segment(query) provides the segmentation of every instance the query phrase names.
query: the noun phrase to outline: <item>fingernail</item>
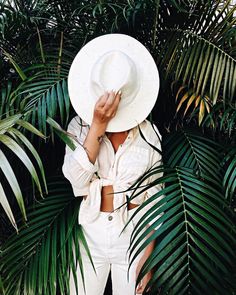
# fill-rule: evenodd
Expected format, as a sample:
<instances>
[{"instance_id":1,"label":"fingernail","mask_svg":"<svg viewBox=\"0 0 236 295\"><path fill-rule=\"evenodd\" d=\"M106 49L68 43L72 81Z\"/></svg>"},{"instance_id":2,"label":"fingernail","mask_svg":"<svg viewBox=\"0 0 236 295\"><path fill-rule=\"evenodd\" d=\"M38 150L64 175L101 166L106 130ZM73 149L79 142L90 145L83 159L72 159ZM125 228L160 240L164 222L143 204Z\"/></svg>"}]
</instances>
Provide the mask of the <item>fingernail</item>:
<instances>
[{"instance_id":1,"label":"fingernail","mask_svg":"<svg viewBox=\"0 0 236 295\"><path fill-rule=\"evenodd\" d=\"M121 95L121 90L120 91L119 89L118 94Z\"/></svg>"}]
</instances>

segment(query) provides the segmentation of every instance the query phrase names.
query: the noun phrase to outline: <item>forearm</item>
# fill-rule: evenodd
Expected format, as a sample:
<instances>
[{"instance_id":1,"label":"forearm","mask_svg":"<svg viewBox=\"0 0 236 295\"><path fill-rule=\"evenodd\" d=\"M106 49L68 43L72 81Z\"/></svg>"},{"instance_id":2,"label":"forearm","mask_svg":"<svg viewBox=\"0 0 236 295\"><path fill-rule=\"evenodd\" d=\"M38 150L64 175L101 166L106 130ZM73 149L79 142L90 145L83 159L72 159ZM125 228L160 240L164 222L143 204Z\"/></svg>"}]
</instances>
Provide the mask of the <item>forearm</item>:
<instances>
[{"instance_id":1,"label":"forearm","mask_svg":"<svg viewBox=\"0 0 236 295\"><path fill-rule=\"evenodd\" d=\"M97 156L99 152L100 146L100 140L102 136L104 136L107 125L108 124L98 124L92 123L89 131L83 145L84 149L85 149L89 159L92 164L94 164L96 160Z\"/></svg>"}]
</instances>

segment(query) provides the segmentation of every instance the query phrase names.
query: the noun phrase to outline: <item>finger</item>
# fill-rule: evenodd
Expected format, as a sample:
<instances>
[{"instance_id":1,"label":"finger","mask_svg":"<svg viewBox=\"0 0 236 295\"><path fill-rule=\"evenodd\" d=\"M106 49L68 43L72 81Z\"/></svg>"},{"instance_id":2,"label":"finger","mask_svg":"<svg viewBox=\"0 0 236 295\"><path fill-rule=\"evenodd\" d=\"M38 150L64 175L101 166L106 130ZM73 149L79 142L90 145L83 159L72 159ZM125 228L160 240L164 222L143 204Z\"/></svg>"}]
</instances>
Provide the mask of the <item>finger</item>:
<instances>
[{"instance_id":1,"label":"finger","mask_svg":"<svg viewBox=\"0 0 236 295\"><path fill-rule=\"evenodd\" d=\"M140 282L136 288L136 293L138 294L142 294L143 293L143 289L144 289L142 285L142 282Z\"/></svg>"},{"instance_id":2,"label":"finger","mask_svg":"<svg viewBox=\"0 0 236 295\"><path fill-rule=\"evenodd\" d=\"M108 112L110 113L106 113L107 117L111 118L115 117L116 113L117 112Z\"/></svg>"},{"instance_id":3,"label":"finger","mask_svg":"<svg viewBox=\"0 0 236 295\"><path fill-rule=\"evenodd\" d=\"M108 110L108 108L106 109L103 110L107 113L107 115L113 118L116 115L119 103L120 102L121 92L118 94L118 92L117 92L114 100L112 104Z\"/></svg>"},{"instance_id":4,"label":"finger","mask_svg":"<svg viewBox=\"0 0 236 295\"><path fill-rule=\"evenodd\" d=\"M114 101L111 108L112 112L116 112L121 99L121 91L117 91L119 92L116 92Z\"/></svg>"},{"instance_id":5,"label":"finger","mask_svg":"<svg viewBox=\"0 0 236 295\"><path fill-rule=\"evenodd\" d=\"M110 109L113 104L113 103L115 99L115 92L113 91L112 90L109 94L109 95L106 102L104 106L104 109L105 111Z\"/></svg>"},{"instance_id":6,"label":"finger","mask_svg":"<svg viewBox=\"0 0 236 295\"><path fill-rule=\"evenodd\" d=\"M104 107L104 106L106 103L109 96L109 95L108 91L105 91L105 92L102 96L101 95L97 101L96 105L99 107Z\"/></svg>"}]
</instances>

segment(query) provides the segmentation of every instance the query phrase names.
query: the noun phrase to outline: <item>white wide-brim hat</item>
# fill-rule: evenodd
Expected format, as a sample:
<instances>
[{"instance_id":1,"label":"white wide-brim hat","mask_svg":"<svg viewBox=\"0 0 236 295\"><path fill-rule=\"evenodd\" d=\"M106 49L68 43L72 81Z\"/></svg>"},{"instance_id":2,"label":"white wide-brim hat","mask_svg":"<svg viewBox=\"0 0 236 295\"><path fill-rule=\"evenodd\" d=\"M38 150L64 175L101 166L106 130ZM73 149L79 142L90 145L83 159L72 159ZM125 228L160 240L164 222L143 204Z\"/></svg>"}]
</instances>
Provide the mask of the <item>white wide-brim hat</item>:
<instances>
[{"instance_id":1,"label":"white wide-brim hat","mask_svg":"<svg viewBox=\"0 0 236 295\"><path fill-rule=\"evenodd\" d=\"M68 81L68 89L71 102L74 109L81 119L90 125L92 122L95 103L104 92L113 90L116 91L122 90L121 98L116 115L109 122L106 131L111 132L119 132L131 129L146 119L154 106L158 95L159 87L159 76L157 67L154 60L149 52L144 45L134 38L124 34L108 34L100 36L92 40L82 47L73 61L69 72Z\"/></svg>"}]
</instances>

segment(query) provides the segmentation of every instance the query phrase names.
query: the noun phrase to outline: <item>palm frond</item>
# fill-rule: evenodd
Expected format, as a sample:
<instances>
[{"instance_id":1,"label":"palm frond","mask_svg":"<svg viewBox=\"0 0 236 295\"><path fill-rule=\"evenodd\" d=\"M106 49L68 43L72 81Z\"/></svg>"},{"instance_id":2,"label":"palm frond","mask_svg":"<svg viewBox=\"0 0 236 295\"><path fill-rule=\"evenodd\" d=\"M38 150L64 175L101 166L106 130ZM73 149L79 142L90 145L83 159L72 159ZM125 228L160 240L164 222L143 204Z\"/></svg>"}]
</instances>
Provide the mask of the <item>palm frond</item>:
<instances>
[{"instance_id":1,"label":"palm frond","mask_svg":"<svg viewBox=\"0 0 236 295\"><path fill-rule=\"evenodd\" d=\"M3 287L3 285L1 275L0 277L0 290L1 294L5 295L4 285Z\"/></svg>"},{"instance_id":2,"label":"palm frond","mask_svg":"<svg viewBox=\"0 0 236 295\"><path fill-rule=\"evenodd\" d=\"M194 23L186 23L183 25L175 24L175 26L167 26L160 29L160 38L164 38L166 41L159 44L160 48L159 67L163 69L164 87L169 80L172 80L174 85L177 85L176 93L180 93L181 89L185 88L185 93L181 97L178 109L185 103L189 103L188 107L195 102L198 107L193 107L198 110L194 112L198 117L200 125L206 113L209 113L211 106L222 100L227 103L235 104L236 82L236 61L234 57L230 56L224 43L224 35L228 33L235 24L236 20L233 16L236 6L232 8L228 0L222 8L219 2L212 1L212 5L203 7L201 13L197 10L193 12L190 19L193 19ZM194 13L199 16L199 19L195 19Z\"/></svg>"},{"instance_id":3,"label":"palm frond","mask_svg":"<svg viewBox=\"0 0 236 295\"><path fill-rule=\"evenodd\" d=\"M13 90L12 89L12 84L10 80L6 85L6 87L2 87L1 90L0 107L0 117L1 119L9 115L13 115L15 114L15 110L11 108L10 96Z\"/></svg>"},{"instance_id":4,"label":"palm frond","mask_svg":"<svg viewBox=\"0 0 236 295\"><path fill-rule=\"evenodd\" d=\"M11 96L11 103L18 105L21 110L27 114L27 118L33 125L38 123L38 129L46 135L47 134L46 119L48 115L54 119L59 112L61 122L64 126L68 123L70 104L67 86L67 78L68 70L64 69L60 64L48 66L42 65L36 65L30 68L30 70L37 70L37 72L19 86Z\"/></svg>"},{"instance_id":5,"label":"palm frond","mask_svg":"<svg viewBox=\"0 0 236 295\"><path fill-rule=\"evenodd\" d=\"M131 264L135 257L152 241L156 239L156 244L155 248L144 264L138 277L139 282L148 271L153 270L153 276L146 287L146 291L150 286L150 294L156 294L159 288L161 288L161 294L231 294L232 285L230 279L235 257L235 229L232 221L226 213L223 203L224 197L221 192L215 189L215 180L209 177L207 181L205 181L190 169L180 167L176 167L171 170L168 170L163 177L156 180L151 185L156 185L161 183L165 183L165 188L154 195L146 201L136 210L131 219L141 210L150 203L154 202L154 204L142 217L137 223L135 227L131 238L130 253ZM163 222L163 224L150 237L146 238L149 233ZM159 174L161 168L157 168L149 173ZM155 220L148 228L147 226L151 220ZM158 220L154 218L161 214L163 214ZM155 201L161 196L165 196L159 201Z\"/></svg>"},{"instance_id":6,"label":"palm frond","mask_svg":"<svg viewBox=\"0 0 236 295\"><path fill-rule=\"evenodd\" d=\"M228 153L225 156L223 161L226 168L225 174L223 179L223 183L225 190L226 198L231 202L233 201L231 200L235 197L236 185L236 149L235 147L231 147L233 148L230 148Z\"/></svg>"},{"instance_id":7,"label":"palm frond","mask_svg":"<svg viewBox=\"0 0 236 295\"><path fill-rule=\"evenodd\" d=\"M181 131L171 133L163 142L163 149L165 150L164 157L164 162L170 167L174 168L175 166L179 166L192 169L197 173L203 177L203 175L209 175L216 180L216 185L219 185L222 179L220 163L221 163L220 150L219 145L215 142L204 136L194 130L189 129L185 128L180 130Z\"/></svg>"},{"instance_id":8,"label":"palm frond","mask_svg":"<svg viewBox=\"0 0 236 295\"><path fill-rule=\"evenodd\" d=\"M26 76L24 72L18 64L13 58L11 55L12 54L10 54L3 49L3 51L5 55L9 60L10 62L14 67L16 71L19 75L20 77L23 81L26 80L27 77Z\"/></svg>"},{"instance_id":9,"label":"palm frond","mask_svg":"<svg viewBox=\"0 0 236 295\"><path fill-rule=\"evenodd\" d=\"M190 31L176 31L174 30L178 40L176 44L176 47L181 54L181 58L173 60L177 63L168 69L173 70L176 65L175 78L178 81L182 81L183 85L188 85L188 87L192 87L196 95L206 95L210 97L213 105L217 102L219 95L226 101L230 102L234 101L236 88L234 76L235 76L236 60L216 45L207 39ZM223 92L220 93L220 87L223 86Z\"/></svg>"},{"instance_id":10,"label":"palm frond","mask_svg":"<svg viewBox=\"0 0 236 295\"><path fill-rule=\"evenodd\" d=\"M3 281L6 291L6 295L24 294L38 294L51 295L60 290L61 294L68 294L70 271L76 276L75 271L77 266L77 262L81 260L80 254L81 246L85 248L91 260L91 258L81 226L78 225L78 213L81 199L74 197L69 183L61 180L54 180L49 183L49 195L33 207L29 209L27 225L20 228L19 233L11 236L1 249L1 272ZM83 275L83 264L80 261L79 265Z\"/></svg>"},{"instance_id":11,"label":"palm frond","mask_svg":"<svg viewBox=\"0 0 236 295\"><path fill-rule=\"evenodd\" d=\"M42 196L42 189L39 176L31 160L27 154L24 150L26 148L32 155L36 161L39 167L40 173L43 181L44 187L47 192L47 188L46 181L43 166L40 158L37 152L33 146L30 142L18 129L19 127L23 127L38 135L39 136L44 137L42 133L41 133L28 123L21 120L22 114L17 114L8 117L0 121L0 142L6 149L10 151L17 156L29 172L35 182L38 189ZM16 198L18 204L25 220L26 220L26 214L23 197L21 191L20 186L8 158L1 149L0 154L1 161L0 162L0 167ZM13 226L17 229L17 226L6 195L4 191L4 186L1 180L1 193L0 202L3 207Z\"/></svg>"},{"instance_id":12,"label":"palm frond","mask_svg":"<svg viewBox=\"0 0 236 295\"><path fill-rule=\"evenodd\" d=\"M49 117L47 119L47 122L50 126L64 143L69 146L72 150L75 150L76 147L73 141L73 138L76 142L78 140L71 134L62 128L56 121Z\"/></svg>"},{"instance_id":13,"label":"palm frond","mask_svg":"<svg viewBox=\"0 0 236 295\"><path fill-rule=\"evenodd\" d=\"M215 104L208 115L207 113L207 115L202 123L203 128L204 127L209 127L215 129L213 130L218 130L228 135L229 138L234 138L235 136L236 122L236 109L233 105L229 103L227 104L219 102L220 103Z\"/></svg>"},{"instance_id":14,"label":"palm frond","mask_svg":"<svg viewBox=\"0 0 236 295\"><path fill-rule=\"evenodd\" d=\"M0 22L0 29L1 41L5 39L7 33L9 28L14 24L18 23L19 24L19 19L20 21L20 18L22 23L24 18L25 20L25 15L23 14L17 13L17 11L11 5L3 3L0 3L0 9L1 13ZM17 19L18 21L16 21Z\"/></svg>"},{"instance_id":15,"label":"palm frond","mask_svg":"<svg viewBox=\"0 0 236 295\"><path fill-rule=\"evenodd\" d=\"M182 106L186 105L185 108L185 112L184 110L183 117L184 117L190 108L191 106L192 108L192 115L196 112L198 112L198 122L200 126L201 124L206 112L209 114L210 112L211 103L209 97L206 96L196 95L193 90L189 90L185 93L183 93L181 98L179 98L180 96L181 91L187 87L181 87L178 92L176 96L176 100L180 100L177 107L176 112L177 113L179 112Z\"/></svg>"}]
</instances>

